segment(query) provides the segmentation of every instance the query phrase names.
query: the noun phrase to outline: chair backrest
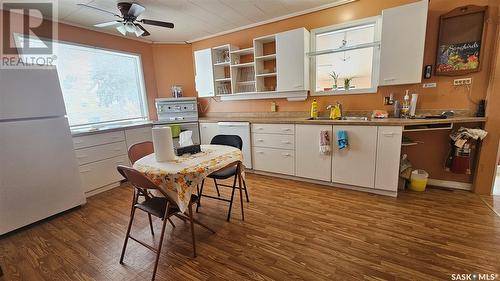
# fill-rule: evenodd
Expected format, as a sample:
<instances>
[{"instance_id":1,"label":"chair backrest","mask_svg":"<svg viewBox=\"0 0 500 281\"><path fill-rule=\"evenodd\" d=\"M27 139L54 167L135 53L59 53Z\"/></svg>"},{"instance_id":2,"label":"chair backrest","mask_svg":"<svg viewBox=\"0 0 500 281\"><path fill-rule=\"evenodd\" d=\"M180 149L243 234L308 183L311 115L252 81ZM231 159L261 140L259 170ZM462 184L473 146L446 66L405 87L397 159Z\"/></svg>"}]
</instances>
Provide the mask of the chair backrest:
<instances>
[{"instance_id":1,"label":"chair backrest","mask_svg":"<svg viewBox=\"0 0 500 281\"><path fill-rule=\"evenodd\" d=\"M212 138L211 143L211 144L220 145L226 145L231 146L237 148L241 150L243 146L243 142L241 138L237 135L217 135Z\"/></svg>"},{"instance_id":2,"label":"chair backrest","mask_svg":"<svg viewBox=\"0 0 500 281\"><path fill-rule=\"evenodd\" d=\"M169 202L175 206L178 204L166 193L162 190L153 182L142 173L135 169L121 165L118 165L117 168L118 172L142 195L146 196L146 198L149 198L148 190L156 189L164 196L166 197Z\"/></svg>"},{"instance_id":3,"label":"chair backrest","mask_svg":"<svg viewBox=\"0 0 500 281\"><path fill-rule=\"evenodd\" d=\"M132 164L132 165L138 160L141 158L154 152L154 149L153 144L150 140L145 142L137 143L129 147L128 151L128 155L129 159Z\"/></svg>"}]
</instances>

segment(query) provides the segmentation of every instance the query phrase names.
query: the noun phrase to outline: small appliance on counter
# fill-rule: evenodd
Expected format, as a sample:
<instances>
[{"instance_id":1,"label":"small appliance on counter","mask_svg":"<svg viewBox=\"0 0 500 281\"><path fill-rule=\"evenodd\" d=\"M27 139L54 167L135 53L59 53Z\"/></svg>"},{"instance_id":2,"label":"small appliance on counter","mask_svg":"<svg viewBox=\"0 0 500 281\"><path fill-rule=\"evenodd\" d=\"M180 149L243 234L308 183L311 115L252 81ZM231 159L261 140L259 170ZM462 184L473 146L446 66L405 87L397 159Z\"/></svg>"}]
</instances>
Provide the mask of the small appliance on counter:
<instances>
[{"instance_id":1,"label":"small appliance on counter","mask_svg":"<svg viewBox=\"0 0 500 281\"><path fill-rule=\"evenodd\" d=\"M158 120L153 123L153 127L170 127L171 129L173 140L173 144L175 148L181 147L180 140L180 136L183 132L192 131L191 135L192 145L197 145L201 144L198 117L197 97L183 97L181 98L157 98L155 101L157 112Z\"/></svg>"}]
</instances>

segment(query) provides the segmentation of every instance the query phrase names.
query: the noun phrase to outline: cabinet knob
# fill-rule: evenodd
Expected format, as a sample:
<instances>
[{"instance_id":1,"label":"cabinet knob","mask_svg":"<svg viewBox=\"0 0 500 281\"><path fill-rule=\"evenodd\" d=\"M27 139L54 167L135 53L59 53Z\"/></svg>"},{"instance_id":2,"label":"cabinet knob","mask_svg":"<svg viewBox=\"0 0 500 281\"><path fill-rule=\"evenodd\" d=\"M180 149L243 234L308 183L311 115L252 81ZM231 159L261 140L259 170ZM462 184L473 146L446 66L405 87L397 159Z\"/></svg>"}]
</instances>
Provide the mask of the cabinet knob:
<instances>
[{"instance_id":1,"label":"cabinet knob","mask_svg":"<svg viewBox=\"0 0 500 281\"><path fill-rule=\"evenodd\" d=\"M292 142L288 141L281 141L281 143L285 144L289 144Z\"/></svg>"},{"instance_id":2,"label":"cabinet knob","mask_svg":"<svg viewBox=\"0 0 500 281\"><path fill-rule=\"evenodd\" d=\"M265 140L261 139L257 139L258 142L263 142Z\"/></svg>"}]
</instances>

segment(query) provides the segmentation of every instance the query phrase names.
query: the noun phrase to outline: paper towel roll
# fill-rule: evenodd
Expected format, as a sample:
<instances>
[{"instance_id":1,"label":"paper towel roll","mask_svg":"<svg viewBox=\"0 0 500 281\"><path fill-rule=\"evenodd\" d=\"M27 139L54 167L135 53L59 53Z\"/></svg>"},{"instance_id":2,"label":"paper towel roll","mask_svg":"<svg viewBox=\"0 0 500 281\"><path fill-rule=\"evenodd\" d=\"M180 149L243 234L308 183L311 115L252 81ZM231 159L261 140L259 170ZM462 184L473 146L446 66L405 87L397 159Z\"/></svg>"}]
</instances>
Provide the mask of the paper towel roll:
<instances>
[{"instance_id":1,"label":"paper towel roll","mask_svg":"<svg viewBox=\"0 0 500 281\"><path fill-rule=\"evenodd\" d=\"M164 162L174 160L176 157L174 150L171 128L167 127L156 127L152 129L152 133L153 143L156 160L158 162Z\"/></svg>"},{"instance_id":2,"label":"paper towel roll","mask_svg":"<svg viewBox=\"0 0 500 281\"><path fill-rule=\"evenodd\" d=\"M410 116L415 116L417 103L418 98L418 94L412 94L411 98L410 107Z\"/></svg>"}]
</instances>

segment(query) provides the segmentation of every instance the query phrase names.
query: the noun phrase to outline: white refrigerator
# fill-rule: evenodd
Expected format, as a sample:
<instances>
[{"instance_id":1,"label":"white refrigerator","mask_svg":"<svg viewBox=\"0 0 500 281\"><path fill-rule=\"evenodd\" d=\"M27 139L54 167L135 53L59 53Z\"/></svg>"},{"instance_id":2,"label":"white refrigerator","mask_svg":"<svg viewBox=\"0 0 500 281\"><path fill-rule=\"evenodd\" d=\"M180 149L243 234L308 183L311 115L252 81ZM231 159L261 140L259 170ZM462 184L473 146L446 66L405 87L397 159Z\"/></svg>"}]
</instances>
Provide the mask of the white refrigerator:
<instances>
[{"instance_id":1,"label":"white refrigerator","mask_svg":"<svg viewBox=\"0 0 500 281\"><path fill-rule=\"evenodd\" d=\"M0 235L4 234L85 203L86 201L81 183L71 135L56 69L10 69L0 71Z\"/></svg>"}]
</instances>

